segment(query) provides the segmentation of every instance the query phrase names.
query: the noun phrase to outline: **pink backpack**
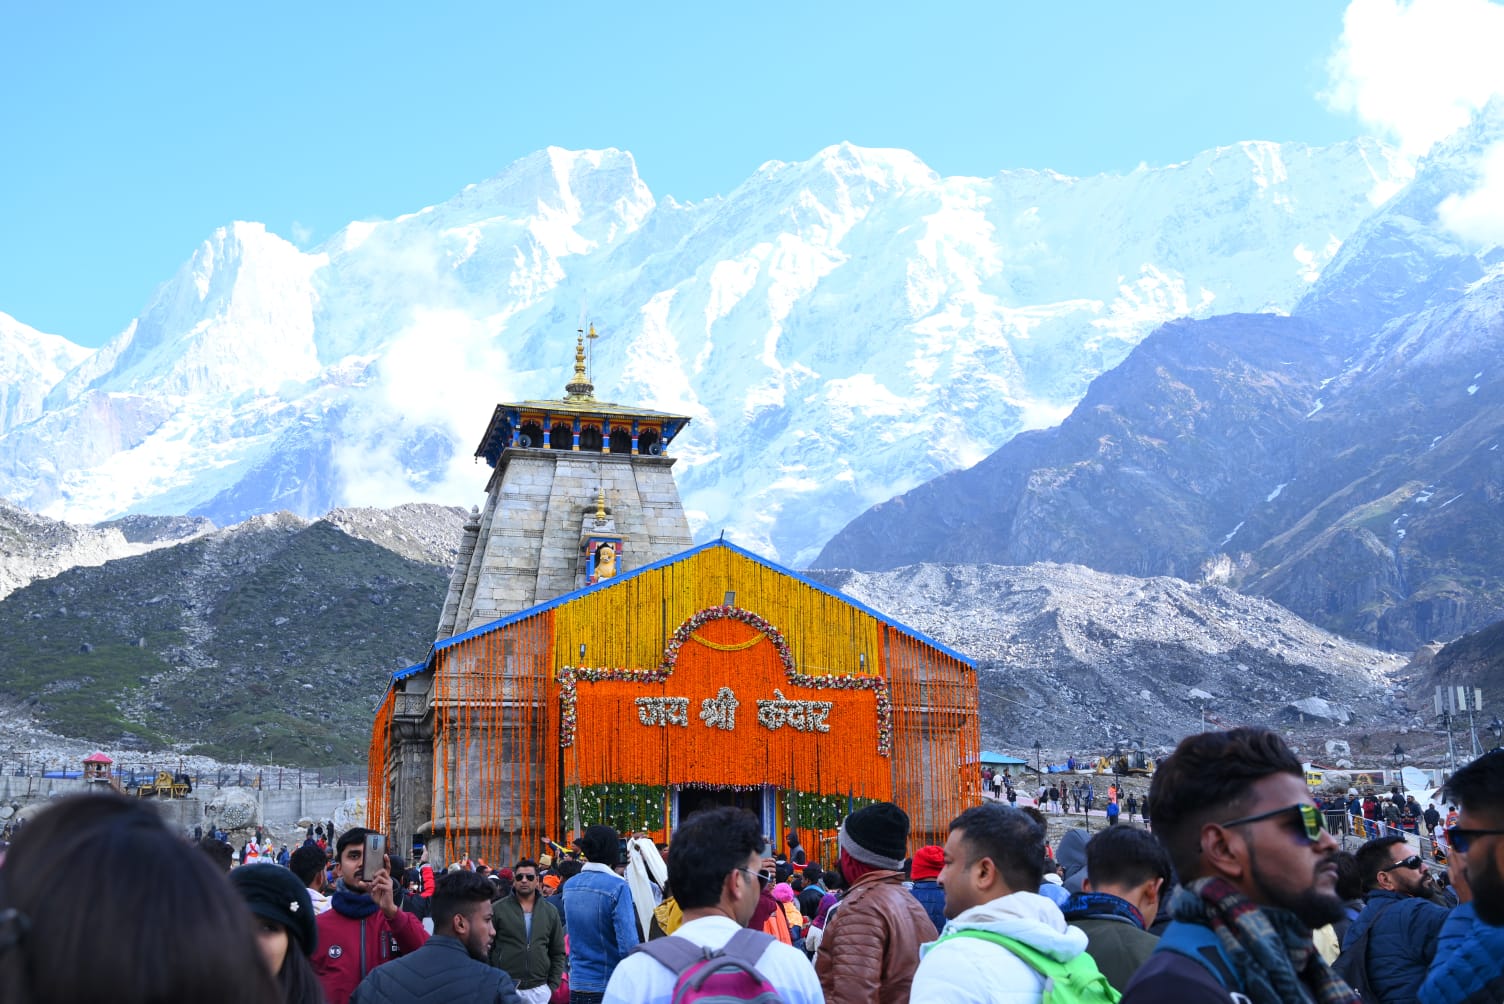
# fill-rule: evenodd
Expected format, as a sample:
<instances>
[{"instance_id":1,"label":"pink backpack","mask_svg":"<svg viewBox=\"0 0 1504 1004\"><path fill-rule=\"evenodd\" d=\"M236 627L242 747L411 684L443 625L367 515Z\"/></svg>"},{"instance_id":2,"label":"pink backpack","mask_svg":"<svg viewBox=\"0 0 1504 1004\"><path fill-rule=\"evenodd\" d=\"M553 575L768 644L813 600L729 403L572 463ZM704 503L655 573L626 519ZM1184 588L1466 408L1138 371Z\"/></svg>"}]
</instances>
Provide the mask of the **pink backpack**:
<instances>
[{"instance_id":1,"label":"pink backpack","mask_svg":"<svg viewBox=\"0 0 1504 1004\"><path fill-rule=\"evenodd\" d=\"M672 936L639 944L635 950L646 954L677 975L672 997L673 1004L782 1004L782 997L755 967L774 937L760 931L744 928L737 931L721 950L713 950L697 945L684 937Z\"/></svg>"}]
</instances>

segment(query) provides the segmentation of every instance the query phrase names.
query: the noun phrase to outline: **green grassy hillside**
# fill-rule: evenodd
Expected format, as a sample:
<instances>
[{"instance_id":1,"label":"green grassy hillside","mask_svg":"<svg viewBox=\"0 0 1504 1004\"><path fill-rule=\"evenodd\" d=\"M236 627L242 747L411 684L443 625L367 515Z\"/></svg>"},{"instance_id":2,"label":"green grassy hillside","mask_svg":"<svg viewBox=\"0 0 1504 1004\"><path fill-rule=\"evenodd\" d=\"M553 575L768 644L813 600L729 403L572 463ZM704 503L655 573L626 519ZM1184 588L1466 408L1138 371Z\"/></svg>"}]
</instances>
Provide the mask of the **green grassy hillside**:
<instances>
[{"instance_id":1,"label":"green grassy hillside","mask_svg":"<svg viewBox=\"0 0 1504 1004\"><path fill-rule=\"evenodd\" d=\"M78 568L23 588L0 603L0 693L30 705L42 723L62 734L118 746L159 748L178 744L222 760L296 764L354 763L364 759L372 714L391 670L422 658L431 642L449 570L412 561L325 524L267 517L184 544L91 568Z\"/></svg>"}]
</instances>

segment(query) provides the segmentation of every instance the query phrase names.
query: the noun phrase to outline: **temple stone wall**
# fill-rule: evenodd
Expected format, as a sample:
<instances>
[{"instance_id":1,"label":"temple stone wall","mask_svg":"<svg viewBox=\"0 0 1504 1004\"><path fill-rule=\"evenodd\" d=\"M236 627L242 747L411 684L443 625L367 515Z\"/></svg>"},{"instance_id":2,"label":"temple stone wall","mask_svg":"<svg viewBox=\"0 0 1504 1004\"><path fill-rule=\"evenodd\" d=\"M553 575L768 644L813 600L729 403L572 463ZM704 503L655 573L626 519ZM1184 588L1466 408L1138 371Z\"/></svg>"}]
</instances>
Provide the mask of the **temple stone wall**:
<instances>
[{"instance_id":1,"label":"temple stone wall","mask_svg":"<svg viewBox=\"0 0 1504 1004\"><path fill-rule=\"evenodd\" d=\"M477 545L482 518L479 512L473 512L465 523L455 564L442 609L437 639L452 636L458 618L461 599L463 595L471 563Z\"/></svg>"},{"instance_id":2,"label":"temple stone wall","mask_svg":"<svg viewBox=\"0 0 1504 1004\"><path fill-rule=\"evenodd\" d=\"M676 554L693 544L672 473L673 458L540 450L508 450L502 459L477 535L463 587L459 587L454 619L441 621L441 638L467 631L583 587L585 563L580 548L580 522L593 510L602 489L617 532L625 541L618 574Z\"/></svg>"},{"instance_id":3,"label":"temple stone wall","mask_svg":"<svg viewBox=\"0 0 1504 1004\"><path fill-rule=\"evenodd\" d=\"M622 540L616 574L622 574L685 551L693 542L672 471L672 457L526 447L494 421L480 452L494 464L484 506L467 520L435 634L438 642L576 591L588 583L582 542L590 535ZM468 797L472 806L485 802L478 786L483 760L488 777L510 778L539 756L538 742L480 743L468 749L434 748L433 680L427 671L398 682L386 772L389 835L404 849L411 839L429 840L445 818L444 793L434 791L435 756L450 761L452 777L465 778L449 795ZM575 376L563 401L498 407L498 417L509 407L590 414L601 408L606 424L624 426L641 419L664 429L682 427L688 417L636 411L594 401L586 373L584 341L577 338ZM536 818L542 791L541 761L527 767L538 780L535 793L523 804L502 805L499 817L486 825L510 833L523 816ZM504 731L517 729L515 712L506 711ZM602 503L608 512L603 522L594 518ZM474 842L474 834L460 835L467 845Z\"/></svg>"}]
</instances>

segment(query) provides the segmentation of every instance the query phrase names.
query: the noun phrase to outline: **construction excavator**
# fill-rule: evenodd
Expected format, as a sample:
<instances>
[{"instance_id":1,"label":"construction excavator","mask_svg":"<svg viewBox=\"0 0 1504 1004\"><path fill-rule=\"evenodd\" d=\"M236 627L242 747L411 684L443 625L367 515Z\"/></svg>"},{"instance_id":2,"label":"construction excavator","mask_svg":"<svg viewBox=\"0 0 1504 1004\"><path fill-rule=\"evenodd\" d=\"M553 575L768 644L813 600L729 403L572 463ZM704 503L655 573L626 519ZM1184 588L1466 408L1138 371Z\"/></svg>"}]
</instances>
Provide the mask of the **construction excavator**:
<instances>
[{"instance_id":1,"label":"construction excavator","mask_svg":"<svg viewBox=\"0 0 1504 1004\"><path fill-rule=\"evenodd\" d=\"M192 784L187 774L183 773L175 774L169 771L164 770L157 773L155 780L142 782L136 791L138 797L179 798L187 797L192 792Z\"/></svg>"}]
</instances>

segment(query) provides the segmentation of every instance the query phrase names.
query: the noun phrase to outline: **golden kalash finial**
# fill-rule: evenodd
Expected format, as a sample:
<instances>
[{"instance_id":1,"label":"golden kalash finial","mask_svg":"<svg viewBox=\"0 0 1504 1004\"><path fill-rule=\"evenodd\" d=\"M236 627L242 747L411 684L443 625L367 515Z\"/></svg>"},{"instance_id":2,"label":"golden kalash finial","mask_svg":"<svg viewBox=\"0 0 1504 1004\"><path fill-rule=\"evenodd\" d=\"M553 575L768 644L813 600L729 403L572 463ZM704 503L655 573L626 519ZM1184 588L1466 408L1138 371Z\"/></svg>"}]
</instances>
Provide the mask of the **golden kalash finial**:
<instances>
[{"instance_id":1,"label":"golden kalash finial","mask_svg":"<svg viewBox=\"0 0 1504 1004\"><path fill-rule=\"evenodd\" d=\"M598 491L594 521L597 526L603 526L607 521L607 514L605 506L606 501L603 486L598 486Z\"/></svg>"},{"instance_id":2,"label":"golden kalash finial","mask_svg":"<svg viewBox=\"0 0 1504 1004\"><path fill-rule=\"evenodd\" d=\"M586 334L581 329L577 336L573 379L566 386L566 400L593 400L593 385L587 374L585 342ZM588 337L593 340L598 337L592 324L589 329Z\"/></svg>"}]
</instances>

